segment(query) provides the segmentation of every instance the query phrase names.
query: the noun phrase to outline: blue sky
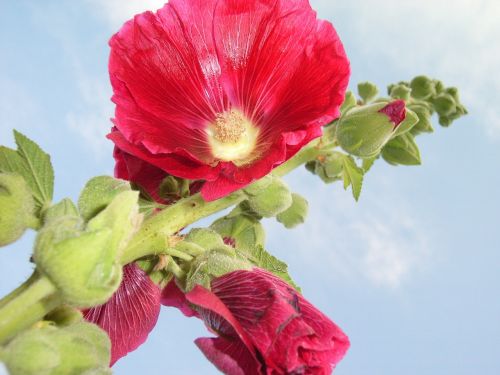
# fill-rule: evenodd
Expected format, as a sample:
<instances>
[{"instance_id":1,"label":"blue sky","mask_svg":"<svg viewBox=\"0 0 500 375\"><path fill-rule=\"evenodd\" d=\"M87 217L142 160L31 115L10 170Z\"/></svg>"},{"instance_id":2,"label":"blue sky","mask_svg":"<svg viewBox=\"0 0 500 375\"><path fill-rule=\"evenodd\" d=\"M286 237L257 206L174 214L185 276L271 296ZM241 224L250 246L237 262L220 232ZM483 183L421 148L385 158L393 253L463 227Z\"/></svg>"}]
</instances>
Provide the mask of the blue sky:
<instances>
[{"instance_id":1,"label":"blue sky","mask_svg":"<svg viewBox=\"0 0 500 375\"><path fill-rule=\"evenodd\" d=\"M289 263L291 272L307 298L345 329L352 341L352 348L335 373L341 375L500 374L500 242L498 234L500 228L498 186L500 182L500 23L500 4L494 0L455 0L452 7L445 0L349 0L312 0L312 4L321 17L334 22L352 62L352 88L358 81L371 80L382 86L423 73L459 87L470 114L452 126L418 138L423 158L422 167L390 167L379 161L367 177L361 199L357 204L339 185L325 185L302 169L287 178L292 188L310 199L310 215L306 224L290 232L272 221L266 221L269 249ZM56 173L56 198L77 197L81 187L92 176L112 173L111 144L104 139L113 112L107 74L108 39L121 23L140 10L159 8L161 0L84 0L64 1L9 0L0 2L0 143L12 146L12 127L24 132L51 153ZM148 343L116 364L115 374L217 374L192 343L194 338L209 334L199 321L182 317L176 310L162 309L160 320ZM28 234L13 246L0 249L0 292L1 296L19 284L32 271L28 261L34 234Z\"/></svg>"}]
</instances>

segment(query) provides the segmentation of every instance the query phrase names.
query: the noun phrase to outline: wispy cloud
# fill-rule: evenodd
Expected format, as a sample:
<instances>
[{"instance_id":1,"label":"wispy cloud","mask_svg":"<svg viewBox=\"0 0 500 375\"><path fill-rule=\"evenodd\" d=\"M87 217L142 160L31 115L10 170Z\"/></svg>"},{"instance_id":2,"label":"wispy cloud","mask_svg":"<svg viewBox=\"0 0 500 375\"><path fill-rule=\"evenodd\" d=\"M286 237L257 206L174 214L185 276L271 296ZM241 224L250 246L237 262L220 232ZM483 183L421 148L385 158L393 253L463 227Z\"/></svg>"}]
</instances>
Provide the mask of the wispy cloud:
<instances>
[{"instance_id":1,"label":"wispy cloud","mask_svg":"<svg viewBox=\"0 0 500 375\"><path fill-rule=\"evenodd\" d=\"M141 0L143 1L135 0L86 0L89 5L95 10L96 14L106 22L113 29L118 29L123 23L137 14L147 10L152 10L154 11L162 7L168 0Z\"/></svg>"},{"instance_id":2,"label":"wispy cloud","mask_svg":"<svg viewBox=\"0 0 500 375\"><path fill-rule=\"evenodd\" d=\"M421 269L426 268L427 262L432 252L427 235L421 222L411 214L411 207L407 206L401 197L389 187L383 189L383 193L368 190L363 193L362 201L357 203L337 185L324 185L320 183L304 183L305 179L300 179L295 177L291 184L295 189L302 190L310 203L310 215L305 224L287 233L286 239L281 236L272 236L270 246L278 248L284 246L299 255L298 263L307 265L307 269L349 282L366 282L375 286L392 289L400 287L412 280ZM280 233L284 230L270 223L270 232ZM288 260L292 260L296 257L290 256ZM378 185L386 185L379 181Z\"/></svg>"},{"instance_id":3,"label":"wispy cloud","mask_svg":"<svg viewBox=\"0 0 500 375\"><path fill-rule=\"evenodd\" d=\"M498 106L496 93L500 92L500 49L498 45L500 38L500 24L497 19L500 12L500 2L493 0L456 0L451 3L446 0L402 0L354 1L350 6L328 0L312 0L313 5L317 6L323 14L334 20L349 18L349 32L346 36L352 44L347 47L368 59L387 62L385 66L376 68L391 71L411 71L414 75L428 72L442 79L448 84L456 85L460 88L464 101L473 116L478 116L483 123L487 134L493 139L500 140L500 106Z\"/></svg>"}]
</instances>

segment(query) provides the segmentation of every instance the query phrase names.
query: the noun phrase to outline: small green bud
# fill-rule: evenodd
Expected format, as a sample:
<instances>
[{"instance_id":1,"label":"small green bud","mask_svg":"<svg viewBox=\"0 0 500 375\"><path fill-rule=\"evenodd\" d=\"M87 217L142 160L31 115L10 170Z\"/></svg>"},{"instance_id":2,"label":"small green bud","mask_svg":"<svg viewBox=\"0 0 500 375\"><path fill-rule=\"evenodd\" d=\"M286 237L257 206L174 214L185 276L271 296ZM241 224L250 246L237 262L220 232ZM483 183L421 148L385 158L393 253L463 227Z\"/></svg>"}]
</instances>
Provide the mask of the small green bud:
<instances>
[{"instance_id":1,"label":"small green bud","mask_svg":"<svg viewBox=\"0 0 500 375\"><path fill-rule=\"evenodd\" d=\"M399 99L407 101L410 98L411 90L407 85L401 84L396 84L398 85L393 85L390 90L390 96L394 99Z\"/></svg>"},{"instance_id":2,"label":"small green bud","mask_svg":"<svg viewBox=\"0 0 500 375\"><path fill-rule=\"evenodd\" d=\"M308 204L307 200L298 194L292 193L292 205L285 211L277 215L277 220L281 223L287 228L292 228L300 224L304 223L306 217L308 212Z\"/></svg>"},{"instance_id":3,"label":"small green bud","mask_svg":"<svg viewBox=\"0 0 500 375\"><path fill-rule=\"evenodd\" d=\"M447 116L451 114L456 111L456 104L455 100L452 95L446 93L442 93L437 96L433 101L434 106L437 113L441 116Z\"/></svg>"},{"instance_id":4,"label":"small green bud","mask_svg":"<svg viewBox=\"0 0 500 375\"><path fill-rule=\"evenodd\" d=\"M412 104L407 107L416 113L415 114L418 116L418 121L415 125L411 130L412 134L416 135L422 133L430 133L434 131L431 120L432 114L430 110L427 105L421 104Z\"/></svg>"},{"instance_id":5,"label":"small green bud","mask_svg":"<svg viewBox=\"0 0 500 375\"><path fill-rule=\"evenodd\" d=\"M378 154L382 148L394 135L398 131L398 127L404 122L406 115L405 101L397 100L389 104L381 103L377 103L352 109L340 119L337 129L336 137L340 145L344 150L353 155L365 158L372 157Z\"/></svg>"},{"instance_id":6,"label":"small green bud","mask_svg":"<svg viewBox=\"0 0 500 375\"><path fill-rule=\"evenodd\" d=\"M109 176L98 176L88 181L81 193L78 202L78 207L83 218L87 221L98 214L101 211L106 208L116 195L124 191L131 190L129 183L123 180L116 179Z\"/></svg>"},{"instance_id":7,"label":"small green bud","mask_svg":"<svg viewBox=\"0 0 500 375\"><path fill-rule=\"evenodd\" d=\"M345 97L345 99L343 103L340 108L340 112L343 114L347 112L350 109L356 106L357 105L357 101L355 96L353 92L351 91L347 91Z\"/></svg>"},{"instance_id":8,"label":"small green bud","mask_svg":"<svg viewBox=\"0 0 500 375\"><path fill-rule=\"evenodd\" d=\"M364 103L368 103L372 101L378 94L378 89L376 85L370 82L363 82L358 84L358 92Z\"/></svg>"},{"instance_id":9,"label":"small green bud","mask_svg":"<svg viewBox=\"0 0 500 375\"><path fill-rule=\"evenodd\" d=\"M325 155L321 156L316 160L310 162L306 164L306 168L313 173L317 175L326 183L331 183L343 179L343 167L344 163L342 154L337 152L332 152Z\"/></svg>"},{"instance_id":10,"label":"small green bud","mask_svg":"<svg viewBox=\"0 0 500 375\"><path fill-rule=\"evenodd\" d=\"M11 375L79 375L93 371L103 371L108 367L110 359L110 341L106 333L94 324L81 322L64 328L58 328L52 325L44 325L40 328L33 328L20 334L9 343L5 349L5 363ZM95 372L98 374L107 372Z\"/></svg>"},{"instance_id":11,"label":"small green bud","mask_svg":"<svg viewBox=\"0 0 500 375\"><path fill-rule=\"evenodd\" d=\"M172 176L166 176L161 183L159 189L159 195L163 198L170 200L176 200L180 198L184 198L190 196L190 181L186 179L179 178Z\"/></svg>"},{"instance_id":12,"label":"small green bud","mask_svg":"<svg viewBox=\"0 0 500 375\"><path fill-rule=\"evenodd\" d=\"M265 232L260 221L248 215L241 214L233 216L229 215L215 221L210 227L221 235L227 245L229 244L240 250L246 251L253 248L258 245L264 246L265 240Z\"/></svg>"},{"instance_id":13,"label":"small green bud","mask_svg":"<svg viewBox=\"0 0 500 375\"><path fill-rule=\"evenodd\" d=\"M420 153L418 147L415 142L413 135L408 132L393 139L383 148L382 152L382 156L389 164L396 165L421 165L421 160Z\"/></svg>"},{"instance_id":14,"label":"small green bud","mask_svg":"<svg viewBox=\"0 0 500 375\"><path fill-rule=\"evenodd\" d=\"M62 217L79 217L79 213L78 210L74 204L69 198L65 198L58 203L46 209L43 215L43 220L45 224L46 224L52 221L58 220Z\"/></svg>"},{"instance_id":15,"label":"small green bud","mask_svg":"<svg viewBox=\"0 0 500 375\"><path fill-rule=\"evenodd\" d=\"M193 228L187 235L184 240L184 241L196 244L206 250L216 249L225 246L222 238L219 233L212 229L204 228Z\"/></svg>"},{"instance_id":16,"label":"small green bud","mask_svg":"<svg viewBox=\"0 0 500 375\"><path fill-rule=\"evenodd\" d=\"M441 80L433 80L434 85L436 93L437 94L438 94L442 93L445 89L445 87Z\"/></svg>"},{"instance_id":17,"label":"small green bud","mask_svg":"<svg viewBox=\"0 0 500 375\"><path fill-rule=\"evenodd\" d=\"M20 238L26 229L31 226L36 219L34 216L35 208L35 203L31 192L23 177L17 174L5 173L0 173L0 246L4 246L15 241Z\"/></svg>"},{"instance_id":18,"label":"small green bud","mask_svg":"<svg viewBox=\"0 0 500 375\"><path fill-rule=\"evenodd\" d=\"M54 310L49 313L45 318L48 321L54 322L59 326L68 326L80 322L83 318L82 312L80 310L67 305L63 305L58 307Z\"/></svg>"},{"instance_id":19,"label":"small green bud","mask_svg":"<svg viewBox=\"0 0 500 375\"><path fill-rule=\"evenodd\" d=\"M256 195L252 195L246 191L249 196L248 201L248 206L259 215L266 217L273 217L289 208L292 203L292 197L287 185L280 179L276 177L271 177L270 183Z\"/></svg>"},{"instance_id":20,"label":"small green bud","mask_svg":"<svg viewBox=\"0 0 500 375\"><path fill-rule=\"evenodd\" d=\"M411 90L411 94L414 98L423 100L433 96L436 92L435 91L435 86L433 80L425 76L417 76L412 80L410 84Z\"/></svg>"},{"instance_id":21,"label":"small green bud","mask_svg":"<svg viewBox=\"0 0 500 375\"><path fill-rule=\"evenodd\" d=\"M73 217L65 216L47 225L39 232L35 246L34 259L40 271L48 277L55 285L67 303L81 308L90 307L106 302L119 286L122 275L122 267L119 261L122 251L130 238L136 230L141 217L138 213L138 192L130 191L124 191L117 195L108 206L97 215L92 218L83 229L81 219Z\"/></svg>"}]
</instances>

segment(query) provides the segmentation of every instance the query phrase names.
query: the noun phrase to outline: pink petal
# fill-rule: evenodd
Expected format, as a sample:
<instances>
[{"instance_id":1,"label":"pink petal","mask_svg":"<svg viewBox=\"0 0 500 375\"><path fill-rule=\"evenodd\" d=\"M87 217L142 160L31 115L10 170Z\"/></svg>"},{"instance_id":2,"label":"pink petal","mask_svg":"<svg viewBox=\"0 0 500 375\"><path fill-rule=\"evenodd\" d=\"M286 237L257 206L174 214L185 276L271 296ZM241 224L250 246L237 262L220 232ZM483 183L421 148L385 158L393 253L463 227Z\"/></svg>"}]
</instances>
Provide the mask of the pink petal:
<instances>
[{"instance_id":1,"label":"pink petal","mask_svg":"<svg viewBox=\"0 0 500 375\"><path fill-rule=\"evenodd\" d=\"M92 308L84 312L84 318L89 321L98 325L107 332L111 340L112 345L111 366L119 359L134 350L146 340L149 333L155 326L159 315L160 307L160 288L154 283L144 271L134 264L130 264L124 267L123 279L119 288L106 304Z\"/></svg>"}]
</instances>

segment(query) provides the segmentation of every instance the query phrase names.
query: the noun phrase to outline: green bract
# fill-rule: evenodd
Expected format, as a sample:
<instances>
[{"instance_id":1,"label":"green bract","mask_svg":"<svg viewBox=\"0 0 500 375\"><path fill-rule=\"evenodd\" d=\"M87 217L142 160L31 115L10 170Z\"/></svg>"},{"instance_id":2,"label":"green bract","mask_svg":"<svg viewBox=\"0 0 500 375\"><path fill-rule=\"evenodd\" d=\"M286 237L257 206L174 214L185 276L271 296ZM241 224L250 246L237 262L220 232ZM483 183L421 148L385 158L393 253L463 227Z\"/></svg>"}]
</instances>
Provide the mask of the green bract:
<instances>
[{"instance_id":1,"label":"green bract","mask_svg":"<svg viewBox=\"0 0 500 375\"><path fill-rule=\"evenodd\" d=\"M363 82L358 84L358 93L359 95L362 99L364 103L368 103L372 101L378 94L378 89L376 85L370 82Z\"/></svg>"},{"instance_id":2,"label":"green bract","mask_svg":"<svg viewBox=\"0 0 500 375\"><path fill-rule=\"evenodd\" d=\"M277 215L277 220L281 223L287 228L292 228L300 224L304 223L306 217L308 212L308 203L306 199L296 193L292 193L292 205L288 209Z\"/></svg>"},{"instance_id":3,"label":"green bract","mask_svg":"<svg viewBox=\"0 0 500 375\"><path fill-rule=\"evenodd\" d=\"M98 374L110 374L109 366L110 358L110 342L107 334L94 324L81 322L62 328L58 328L52 325L43 325L39 328L33 328L20 334L10 342L3 352L3 359L11 375L65 375Z\"/></svg>"},{"instance_id":4,"label":"green bract","mask_svg":"<svg viewBox=\"0 0 500 375\"><path fill-rule=\"evenodd\" d=\"M24 232L36 219L34 216L35 204L32 194L23 177L17 174L9 173L0 173L0 246L4 246L17 240Z\"/></svg>"},{"instance_id":5,"label":"green bract","mask_svg":"<svg viewBox=\"0 0 500 375\"><path fill-rule=\"evenodd\" d=\"M105 302L114 292L118 288L122 274L122 267L119 261L123 248L136 230L140 219L137 202L138 193L133 191L124 191L115 196L109 205L85 225L80 217L72 216L63 216L46 224L39 233L35 246L34 259L40 271L48 277L55 285L67 303L83 308L97 305Z\"/></svg>"}]
</instances>

